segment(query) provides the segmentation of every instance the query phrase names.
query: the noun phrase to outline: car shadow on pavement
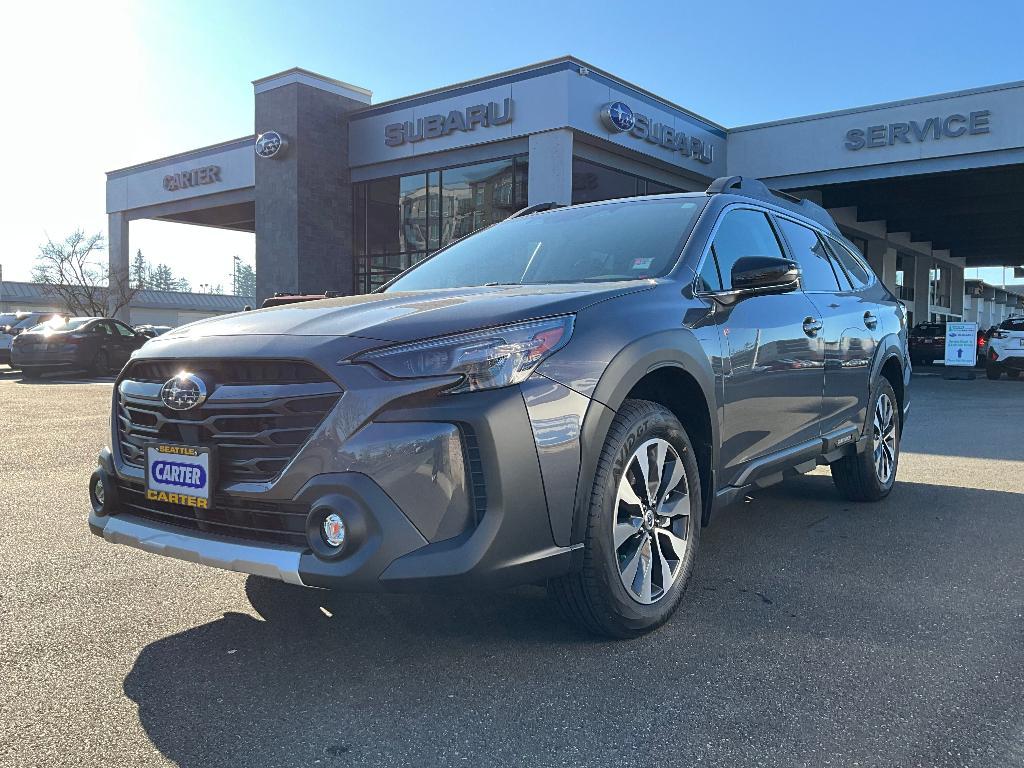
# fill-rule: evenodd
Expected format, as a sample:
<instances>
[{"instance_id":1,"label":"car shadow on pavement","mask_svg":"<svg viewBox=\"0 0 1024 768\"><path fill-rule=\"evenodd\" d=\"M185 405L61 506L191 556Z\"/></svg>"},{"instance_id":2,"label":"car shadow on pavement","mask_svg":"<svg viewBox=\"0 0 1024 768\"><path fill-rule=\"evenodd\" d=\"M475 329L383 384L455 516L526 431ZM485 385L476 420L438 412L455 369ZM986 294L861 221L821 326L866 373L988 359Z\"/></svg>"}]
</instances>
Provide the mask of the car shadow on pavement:
<instances>
[{"instance_id":1,"label":"car shadow on pavement","mask_svg":"<svg viewBox=\"0 0 1024 768\"><path fill-rule=\"evenodd\" d=\"M1024 695L1019 594L1007 594L1020 584L1024 495L901 482L880 505L855 504L839 500L827 475L797 478L723 512L705 532L694 580L675 618L659 631L633 642L592 640L564 621L539 587L490 594L360 596L306 589L255 577L246 579L246 595L259 617L233 612L207 624L159 640L142 649L123 685L148 736L160 753L182 766L230 765L494 765L641 764L671 753L684 763L743 765L772 754L775 764L949 764L948 749L992 756L991 764L1008 764L1024 726L1017 704ZM955 700L957 730L943 712Z\"/></svg>"}]
</instances>

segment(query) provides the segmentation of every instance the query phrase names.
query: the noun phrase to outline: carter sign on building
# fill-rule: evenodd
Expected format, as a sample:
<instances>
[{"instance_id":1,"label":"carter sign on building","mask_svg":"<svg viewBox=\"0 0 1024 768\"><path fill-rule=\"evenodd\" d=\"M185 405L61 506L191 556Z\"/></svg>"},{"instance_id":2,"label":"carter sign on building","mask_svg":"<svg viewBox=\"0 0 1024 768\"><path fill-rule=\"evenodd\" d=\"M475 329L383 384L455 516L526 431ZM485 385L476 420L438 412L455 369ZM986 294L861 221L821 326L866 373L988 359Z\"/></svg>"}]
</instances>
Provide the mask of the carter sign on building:
<instances>
[{"instance_id":1,"label":"carter sign on building","mask_svg":"<svg viewBox=\"0 0 1024 768\"><path fill-rule=\"evenodd\" d=\"M168 191L175 191L202 185L217 183L221 181L221 168L217 165L210 165L186 171L165 175L163 179L163 188Z\"/></svg>"}]
</instances>

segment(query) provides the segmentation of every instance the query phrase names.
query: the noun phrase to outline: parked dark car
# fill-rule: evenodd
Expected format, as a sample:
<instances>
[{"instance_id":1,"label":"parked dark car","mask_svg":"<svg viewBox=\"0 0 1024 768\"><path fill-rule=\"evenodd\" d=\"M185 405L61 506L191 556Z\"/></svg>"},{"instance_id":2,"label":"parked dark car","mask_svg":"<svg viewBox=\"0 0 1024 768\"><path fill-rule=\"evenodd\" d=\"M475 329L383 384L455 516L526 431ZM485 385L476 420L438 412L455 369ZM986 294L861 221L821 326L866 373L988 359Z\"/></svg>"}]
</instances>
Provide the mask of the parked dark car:
<instances>
[{"instance_id":1,"label":"parked dark car","mask_svg":"<svg viewBox=\"0 0 1024 768\"><path fill-rule=\"evenodd\" d=\"M130 361L114 387L111 448L103 450L89 486L91 530L112 543L302 585L358 591L492 587L544 582L567 613L592 632L628 638L654 629L675 612L694 566L701 530L714 511L786 476L828 465L840 496L857 501L882 500L895 484L910 382L905 311L822 207L772 192L756 179L718 178L705 193L682 193L523 212L443 248L374 294L292 304L203 320L153 339Z\"/></svg>"},{"instance_id":2,"label":"parked dark car","mask_svg":"<svg viewBox=\"0 0 1024 768\"><path fill-rule=\"evenodd\" d=\"M934 361L945 358L945 344L946 324L941 322L923 322L914 326L909 333L909 349L912 362L916 365L931 365Z\"/></svg>"},{"instance_id":3,"label":"parked dark car","mask_svg":"<svg viewBox=\"0 0 1024 768\"><path fill-rule=\"evenodd\" d=\"M11 349L12 365L21 369L26 378L35 378L48 371L63 369L68 370L84 370L99 376L118 371L125 365L133 352L141 347L149 338L117 320L93 317L60 318L33 327L13 339Z\"/></svg>"},{"instance_id":4,"label":"parked dark car","mask_svg":"<svg viewBox=\"0 0 1024 768\"><path fill-rule=\"evenodd\" d=\"M6 324L0 330L0 363L5 363L14 367L11 362L11 348L14 337L31 328L41 323L47 322L56 317L62 317L58 313L50 312L17 312L13 321Z\"/></svg>"}]
</instances>

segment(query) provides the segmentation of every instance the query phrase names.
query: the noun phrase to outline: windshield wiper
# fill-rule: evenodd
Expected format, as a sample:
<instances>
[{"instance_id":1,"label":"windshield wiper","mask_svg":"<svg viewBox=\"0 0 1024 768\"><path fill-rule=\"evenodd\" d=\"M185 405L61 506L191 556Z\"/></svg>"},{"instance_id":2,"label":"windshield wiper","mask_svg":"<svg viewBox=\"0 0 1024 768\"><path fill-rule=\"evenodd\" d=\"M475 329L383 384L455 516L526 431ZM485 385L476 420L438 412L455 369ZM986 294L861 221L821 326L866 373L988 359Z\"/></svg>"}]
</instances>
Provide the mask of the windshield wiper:
<instances>
[{"instance_id":1,"label":"windshield wiper","mask_svg":"<svg viewBox=\"0 0 1024 768\"><path fill-rule=\"evenodd\" d=\"M523 283L515 282L488 282L483 284L483 287L511 286L519 286Z\"/></svg>"}]
</instances>

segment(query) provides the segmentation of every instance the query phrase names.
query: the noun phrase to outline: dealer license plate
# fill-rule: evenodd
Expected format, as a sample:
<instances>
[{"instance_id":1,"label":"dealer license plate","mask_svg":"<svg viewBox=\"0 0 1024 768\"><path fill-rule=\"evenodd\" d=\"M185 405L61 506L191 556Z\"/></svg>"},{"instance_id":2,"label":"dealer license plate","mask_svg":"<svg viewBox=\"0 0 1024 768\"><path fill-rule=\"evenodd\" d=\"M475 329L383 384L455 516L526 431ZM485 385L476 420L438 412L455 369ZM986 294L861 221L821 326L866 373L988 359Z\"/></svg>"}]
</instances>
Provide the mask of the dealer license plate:
<instances>
[{"instance_id":1,"label":"dealer license plate","mask_svg":"<svg viewBox=\"0 0 1024 768\"><path fill-rule=\"evenodd\" d=\"M164 502L202 509L211 509L214 485L213 470L214 465L212 448L160 443L148 445L146 449L146 496L148 500Z\"/></svg>"}]
</instances>

